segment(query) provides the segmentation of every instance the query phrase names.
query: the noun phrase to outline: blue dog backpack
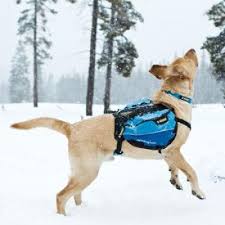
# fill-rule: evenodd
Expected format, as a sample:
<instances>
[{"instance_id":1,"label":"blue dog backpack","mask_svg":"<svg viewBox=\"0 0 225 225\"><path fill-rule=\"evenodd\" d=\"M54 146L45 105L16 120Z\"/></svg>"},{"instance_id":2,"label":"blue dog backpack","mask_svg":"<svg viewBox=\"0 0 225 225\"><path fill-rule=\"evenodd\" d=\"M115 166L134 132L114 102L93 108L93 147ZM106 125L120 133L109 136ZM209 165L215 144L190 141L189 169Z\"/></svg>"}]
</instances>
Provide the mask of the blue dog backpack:
<instances>
[{"instance_id":1,"label":"blue dog backpack","mask_svg":"<svg viewBox=\"0 0 225 225\"><path fill-rule=\"evenodd\" d=\"M126 140L131 144L137 147L142 148L161 151L161 150L166 148L174 140L176 136L177 126L177 119L173 109L167 106L160 104L155 104L149 99L145 98L137 101L126 106L125 108L114 113L115 121L115 131L114 135L117 142L117 149L115 153L119 154L119 151L122 155L121 146L122 148L122 141Z\"/></svg>"}]
</instances>

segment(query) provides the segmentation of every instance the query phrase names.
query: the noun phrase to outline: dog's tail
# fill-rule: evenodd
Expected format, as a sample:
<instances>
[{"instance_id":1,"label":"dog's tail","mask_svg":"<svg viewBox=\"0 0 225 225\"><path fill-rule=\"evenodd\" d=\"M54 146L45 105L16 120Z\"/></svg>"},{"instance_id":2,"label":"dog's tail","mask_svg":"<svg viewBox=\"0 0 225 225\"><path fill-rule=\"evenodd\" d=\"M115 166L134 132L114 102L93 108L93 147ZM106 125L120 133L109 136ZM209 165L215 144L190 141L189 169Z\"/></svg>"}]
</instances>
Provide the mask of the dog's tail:
<instances>
[{"instance_id":1,"label":"dog's tail","mask_svg":"<svg viewBox=\"0 0 225 225\"><path fill-rule=\"evenodd\" d=\"M64 121L52 118L47 118L42 117L44 118L38 118L18 123L12 124L11 127L17 129L30 129L40 127L45 127L59 132L68 137L70 136L71 130L71 124L68 123Z\"/></svg>"}]
</instances>

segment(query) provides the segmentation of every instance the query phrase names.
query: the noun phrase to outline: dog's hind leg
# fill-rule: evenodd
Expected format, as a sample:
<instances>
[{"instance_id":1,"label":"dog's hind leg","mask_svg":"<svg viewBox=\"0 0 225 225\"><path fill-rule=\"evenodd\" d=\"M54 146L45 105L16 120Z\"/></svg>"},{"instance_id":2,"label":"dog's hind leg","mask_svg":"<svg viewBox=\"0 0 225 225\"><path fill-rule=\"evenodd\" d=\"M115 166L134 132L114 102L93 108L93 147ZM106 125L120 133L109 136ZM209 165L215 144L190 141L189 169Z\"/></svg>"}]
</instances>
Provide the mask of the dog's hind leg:
<instances>
[{"instance_id":1,"label":"dog's hind leg","mask_svg":"<svg viewBox=\"0 0 225 225\"><path fill-rule=\"evenodd\" d=\"M179 151L174 151L172 152L166 156L167 160L168 160L171 162L187 176L187 178L190 182L192 190L192 194L199 198L200 199L205 199L205 195L204 194L201 190L198 183L198 179L195 171L194 170Z\"/></svg>"},{"instance_id":2,"label":"dog's hind leg","mask_svg":"<svg viewBox=\"0 0 225 225\"><path fill-rule=\"evenodd\" d=\"M169 170L171 173L170 183L174 186L177 188L175 189L182 190L183 190L182 186L179 179L178 173L178 169L174 164L169 161L170 160L165 159L165 160L169 167Z\"/></svg>"},{"instance_id":3,"label":"dog's hind leg","mask_svg":"<svg viewBox=\"0 0 225 225\"><path fill-rule=\"evenodd\" d=\"M65 215L65 207L66 203L70 198L74 196L76 203L77 204L81 204L81 193L97 176L99 168L95 168L92 168L92 170L88 170L87 168L82 168L82 170L77 173L75 177L71 177L66 187L61 191L57 194L57 213Z\"/></svg>"},{"instance_id":4,"label":"dog's hind leg","mask_svg":"<svg viewBox=\"0 0 225 225\"><path fill-rule=\"evenodd\" d=\"M73 196L75 189L76 191L77 182L74 180L72 179L71 178L65 188L58 193L56 199L57 209L57 213L60 214L66 215L65 212L65 205L67 201L68 201L71 196Z\"/></svg>"}]
</instances>

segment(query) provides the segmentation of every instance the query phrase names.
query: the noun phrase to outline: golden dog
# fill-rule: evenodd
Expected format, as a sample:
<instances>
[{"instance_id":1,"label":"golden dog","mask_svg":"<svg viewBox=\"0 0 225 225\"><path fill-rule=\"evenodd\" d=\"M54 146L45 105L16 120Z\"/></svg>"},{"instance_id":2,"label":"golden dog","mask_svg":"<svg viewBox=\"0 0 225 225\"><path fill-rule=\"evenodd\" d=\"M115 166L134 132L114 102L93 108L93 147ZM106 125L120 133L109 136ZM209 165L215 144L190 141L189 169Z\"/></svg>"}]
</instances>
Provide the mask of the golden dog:
<instances>
[{"instance_id":1,"label":"golden dog","mask_svg":"<svg viewBox=\"0 0 225 225\"><path fill-rule=\"evenodd\" d=\"M39 127L46 127L57 131L63 134L68 138L69 154L69 158L71 166L71 176L66 187L57 194L57 213L65 215L65 205L69 198L74 197L76 205L81 204L81 192L95 179L98 174L101 164L112 156L117 143L114 137L114 117L110 114L106 114L95 117L72 124L59 120L51 118L39 118L19 123L13 124L12 127L19 129L29 129ZM171 91L179 93L190 98L193 94L193 81L197 70L198 62L195 50L191 49L181 58L179 58L167 66L163 65L153 65L149 72L163 81L161 88L155 95L153 99L154 103L159 103L167 105L171 107L175 110L176 116L189 122L191 121L192 106L186 102L178 99L164 92ZM196 173L182 155L180 151L181 147L186 141L189 135L190 129L183 124L178 123L177 134L175 139L168 147L163 150L161 155L158 151L153 151L141 148L134 147L125 141L123 145L124 156L140 159L164 159L169 166L171 173L171 183L178 189L182 189L178 176L178 170L182 171L190 182L192 190L192 194L201 199L205 198L204 193L200 190Z\"/></svg>"}]
</instances>

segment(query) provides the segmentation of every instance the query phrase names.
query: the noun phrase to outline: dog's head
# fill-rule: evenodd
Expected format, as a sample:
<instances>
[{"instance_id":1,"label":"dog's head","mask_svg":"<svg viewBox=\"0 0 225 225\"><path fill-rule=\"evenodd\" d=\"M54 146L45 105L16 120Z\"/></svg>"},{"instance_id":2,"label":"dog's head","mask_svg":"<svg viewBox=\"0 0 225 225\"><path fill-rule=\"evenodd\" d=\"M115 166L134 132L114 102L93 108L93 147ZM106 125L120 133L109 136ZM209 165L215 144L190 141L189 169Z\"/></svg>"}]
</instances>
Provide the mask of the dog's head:
<instances>
[{"instance_id":1,"label":"dog's head","mask_svg":"<svg viewBox=\"0 0 225 225\"><path fill-rule=\"evenodd\" d=\"M172 83L176 82L177 84L180 83L180 84L185 81L186 83L189 82L189 87L192 88L192 83L195 77L196 72L198 65L198 61L196 53L194 49L190 49L184 56L176 59L170 64L168 65L153 65L149 71L152 74L159 79L166 81L166 83L171 85Z\"/></svg>"},{"instance_id":2,"label":"dog's head","mask_svg":"<svg viewBox=\"0 0 225 225\"><path fill-rule=\"evenodd\" d=\"M198 59L196 53L194 49L190 49L184 56L185 57L175 59L171 64L167 65L153 65L149 72L159 79L167 80L168 79L172 78L189 79L193 80L198 66Z\"/></svg>"},{"instance_id":3,"label":"dog's head","mask_svg":"<svg viewBox=\"0 0 225 225\"><path fill-rule=\"evenodd\" d=\"M193 81L193 76L195 75L196 69L198 65L198 61L196 53L194 49L190 49L183 57L175 59L171 64L167 65L153 65L149 71L152 74L159 79L163 79L164 80L168 79L172 77L177 77L182 79L186 78L187 79L192 79Z\"/></svg>"}]
</instances>

